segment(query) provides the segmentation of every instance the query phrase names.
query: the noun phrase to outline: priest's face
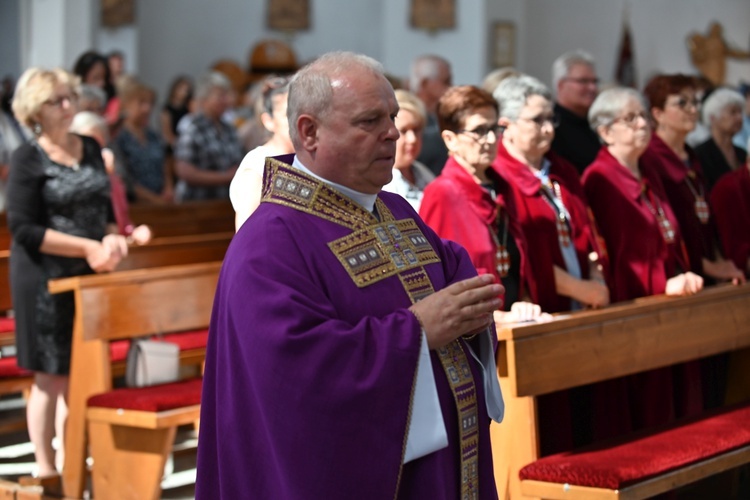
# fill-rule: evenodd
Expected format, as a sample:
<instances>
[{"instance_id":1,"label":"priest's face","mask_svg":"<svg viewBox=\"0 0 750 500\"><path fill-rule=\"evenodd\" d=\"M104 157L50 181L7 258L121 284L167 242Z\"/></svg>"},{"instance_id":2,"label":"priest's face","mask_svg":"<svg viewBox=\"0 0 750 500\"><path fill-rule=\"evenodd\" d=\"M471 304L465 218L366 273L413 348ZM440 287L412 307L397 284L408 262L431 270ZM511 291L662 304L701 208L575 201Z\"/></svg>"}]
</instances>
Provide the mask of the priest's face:
<instances>
[{"instance_id":1,"label":"priest's face","mask_svg":"<svg viewBox=\"0 0 750 500\"><path fill-rule=\"evenodd\" d=\"M315 155L315 172L326 179L362 193L377 194L383 186L391 181L396 151L396 142L400 135L394 123L399 109L392 87L382 75L365 68L356 68L332 80L333 94L329 112L319 118L317 137L318 146Z\"/></svg>"}]
</instances>

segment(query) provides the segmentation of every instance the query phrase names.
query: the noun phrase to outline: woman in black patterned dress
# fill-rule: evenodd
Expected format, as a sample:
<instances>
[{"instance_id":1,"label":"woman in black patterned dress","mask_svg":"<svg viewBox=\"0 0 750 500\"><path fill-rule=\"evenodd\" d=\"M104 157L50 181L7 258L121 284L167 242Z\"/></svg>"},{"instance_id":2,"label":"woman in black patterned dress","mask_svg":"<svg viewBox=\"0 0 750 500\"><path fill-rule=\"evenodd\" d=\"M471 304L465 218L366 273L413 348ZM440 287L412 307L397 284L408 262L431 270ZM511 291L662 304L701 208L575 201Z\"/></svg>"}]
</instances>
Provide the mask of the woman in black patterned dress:
<instances>
[{"instance_id":1,"label":"woman in black patterned dress","mask_svg":"<svg viewBox=\"0 0 750 500\"><path fill-rule=\"evenodd\" d=\"M66 404L74 308L73 294L51 295L47 290L47 280L57 278L113 270L127 253L125 238L113 232L109 182L98 144L92 139L70 134L68 129L76 110L76 78L64 71L33 68L26 71L19 80L14 97L13 110L18 120L34 130L35 140L18 148L11 159L7 207L9 226L13 238L10 263L11 287L16 318L16 341L19 366L34 371L34 381L27 407L27 421L30 438L35 447L37 474L41 477L57 474L52 441L56 434L61 437L67 412Z\"/></svg>"}]
</instances>

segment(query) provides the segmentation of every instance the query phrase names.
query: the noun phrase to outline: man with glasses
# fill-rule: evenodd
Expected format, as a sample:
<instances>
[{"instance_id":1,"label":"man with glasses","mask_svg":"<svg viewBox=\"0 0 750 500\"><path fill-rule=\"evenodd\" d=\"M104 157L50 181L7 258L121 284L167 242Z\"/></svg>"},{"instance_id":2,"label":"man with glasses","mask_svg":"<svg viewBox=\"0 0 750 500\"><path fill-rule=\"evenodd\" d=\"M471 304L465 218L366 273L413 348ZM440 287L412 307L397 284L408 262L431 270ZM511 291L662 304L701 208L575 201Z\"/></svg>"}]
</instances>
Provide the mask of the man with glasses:
<instances>
[{"instance_id":1,"label":"man with glasses","mask_svg":"<svg viewBox=\"0 0 750 500\"><path fill-rule=\"evenodd\" d=\"M580 174L595 158L601 146L599 139L588 123L588 110L598 94L598 79L596 75L594 60L590 54L581 50L564 53L554 61L552 68L553 87L556 93L554 111L559 123L555 131L555 137L552 144L552 150L573 164Z\"/></svg>"}]
</instances>

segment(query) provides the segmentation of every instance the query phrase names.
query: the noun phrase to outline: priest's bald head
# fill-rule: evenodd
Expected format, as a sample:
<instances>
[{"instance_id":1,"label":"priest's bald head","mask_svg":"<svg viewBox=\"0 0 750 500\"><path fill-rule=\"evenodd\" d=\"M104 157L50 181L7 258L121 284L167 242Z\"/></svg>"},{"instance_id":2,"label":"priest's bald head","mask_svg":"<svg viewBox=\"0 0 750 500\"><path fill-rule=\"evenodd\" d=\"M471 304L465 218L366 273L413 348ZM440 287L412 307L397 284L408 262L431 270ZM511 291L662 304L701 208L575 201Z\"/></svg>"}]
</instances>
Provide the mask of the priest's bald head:
<instances>
[{"instance_id":1,"label":"priest's bald head","mask_svg":"<svg viewBox=\"0 0 750 500\"><path fill-rule=\"evenodd\" d=\"M375 194L391 180L397 140L400 135L393 122L399 109L392 86L385 77L382 65L370 57L349 52L333 52L324 55L299 71L290 82L287 112L292 142L298 159L314 173L330 181L363 193Z\"/></svg>"}]
</instances>

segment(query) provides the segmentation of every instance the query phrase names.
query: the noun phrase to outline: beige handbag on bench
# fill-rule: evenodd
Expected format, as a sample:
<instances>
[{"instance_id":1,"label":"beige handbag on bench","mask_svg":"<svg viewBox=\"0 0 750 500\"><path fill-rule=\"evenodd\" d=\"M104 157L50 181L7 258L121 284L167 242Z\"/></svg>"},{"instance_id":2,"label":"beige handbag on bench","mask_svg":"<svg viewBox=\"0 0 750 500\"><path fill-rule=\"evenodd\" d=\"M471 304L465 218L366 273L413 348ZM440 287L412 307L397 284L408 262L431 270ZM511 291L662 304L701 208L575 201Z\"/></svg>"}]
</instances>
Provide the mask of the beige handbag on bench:
<instances>
[{"instance_id":1,"label":"beige handbag on bench","mask_svg":"<svg viewBox=\"0 0 750 500\"><path fill-rule=\"evenodd\" d=\"M126 368L126 385L130 387L142 387L172 382L179 379L179 346L175 343L158 340L142 339L133 339L128 352Z\"/></svg>"}]
</instances>

